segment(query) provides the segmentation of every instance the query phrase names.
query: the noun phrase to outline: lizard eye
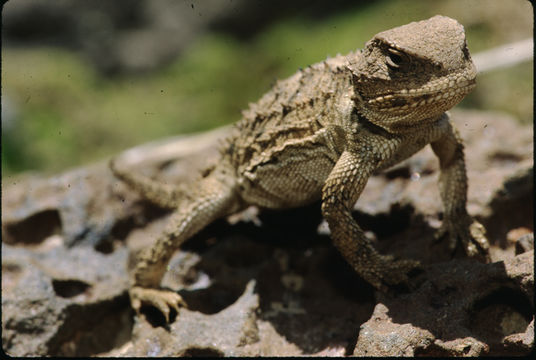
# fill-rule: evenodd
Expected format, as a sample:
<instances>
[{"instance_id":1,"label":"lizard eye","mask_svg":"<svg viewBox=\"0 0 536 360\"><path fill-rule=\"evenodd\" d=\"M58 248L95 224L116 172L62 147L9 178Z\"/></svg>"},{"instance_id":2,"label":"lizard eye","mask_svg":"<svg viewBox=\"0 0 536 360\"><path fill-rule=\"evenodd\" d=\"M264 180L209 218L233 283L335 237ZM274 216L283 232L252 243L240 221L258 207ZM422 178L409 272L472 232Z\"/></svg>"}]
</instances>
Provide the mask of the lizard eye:
<instances>
[{"instance_id":1,"label":"lizard eye","mask_svg":"<svg viewBox=\"0 0 536 360\"><path fill-rule=\"evenodd\" d=\"M389 52L386 56L386 63L389 68L393 70L397 70L401 68L405 64L409 63L409 59L407 55L400 51L393 48L389 48L388 51Z\"/></svg>"},{"instance_id":2,"label":"lizard eye","mask_svg":"<svg viewBox=\"0 0 536 360\"><path fill-rule=\"evenodd\" d=\"M465 60L469 60L470 58L470 56L469 51L467 47L467 43L464 41L463 49L462 50Z\"/></svg>"}]
</instances>

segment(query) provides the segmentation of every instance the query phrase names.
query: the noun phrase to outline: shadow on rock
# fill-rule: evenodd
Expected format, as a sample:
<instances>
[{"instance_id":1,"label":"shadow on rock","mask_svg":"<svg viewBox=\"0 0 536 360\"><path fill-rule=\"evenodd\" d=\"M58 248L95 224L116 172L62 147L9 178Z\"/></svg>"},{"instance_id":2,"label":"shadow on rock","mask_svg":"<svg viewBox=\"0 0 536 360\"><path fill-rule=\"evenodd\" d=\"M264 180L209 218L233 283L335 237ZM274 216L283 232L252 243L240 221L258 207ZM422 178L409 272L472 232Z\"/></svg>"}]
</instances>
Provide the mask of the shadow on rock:
<instances>
[{"instance_id":1,"label":"shadow on rock","mask_svg":"<svg viewBox=\"0 0 536 360\"><path fill-rule=\"evenodd\" d=\"M531 351L529 324L533 323L534 304L533 289L533 253L529 252L508 261L486 264L465 260L454 260L450 262L434 264L427 267L425 274L426 280L413 292L392 297L379 294L377 305L370 320L363 324L354 354L358 356L386 354L404 356L453 356L504 355L508 354L523 355ZM525 341L512 341L513 334L523 334Z\"/></svg>"}]
</instances>

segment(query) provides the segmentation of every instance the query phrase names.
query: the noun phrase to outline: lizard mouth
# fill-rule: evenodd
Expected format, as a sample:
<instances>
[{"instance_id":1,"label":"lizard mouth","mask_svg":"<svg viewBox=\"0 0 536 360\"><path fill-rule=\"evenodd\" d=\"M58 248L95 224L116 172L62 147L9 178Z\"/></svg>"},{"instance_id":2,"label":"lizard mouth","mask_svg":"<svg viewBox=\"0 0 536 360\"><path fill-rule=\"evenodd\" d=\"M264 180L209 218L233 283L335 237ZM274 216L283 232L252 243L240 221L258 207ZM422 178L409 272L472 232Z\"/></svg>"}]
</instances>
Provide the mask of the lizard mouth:
<instances>
[{"instance_id":1,"label":"lizard mouth","mask_svg":"<svg viewBox=\"0 0 536 360\"><path fill-rule=\"evenodd\" d=\"M475 76L469 77L461 75L455 80L450 80L443 78L430 82L419 88L404 89L392 91L366 100L367 105L381 111L382 110L390 111L403 110L415 108L435 103L442 104L453 102L452 107L458 102L476 86Z\"/></svg>"}]
</instances>

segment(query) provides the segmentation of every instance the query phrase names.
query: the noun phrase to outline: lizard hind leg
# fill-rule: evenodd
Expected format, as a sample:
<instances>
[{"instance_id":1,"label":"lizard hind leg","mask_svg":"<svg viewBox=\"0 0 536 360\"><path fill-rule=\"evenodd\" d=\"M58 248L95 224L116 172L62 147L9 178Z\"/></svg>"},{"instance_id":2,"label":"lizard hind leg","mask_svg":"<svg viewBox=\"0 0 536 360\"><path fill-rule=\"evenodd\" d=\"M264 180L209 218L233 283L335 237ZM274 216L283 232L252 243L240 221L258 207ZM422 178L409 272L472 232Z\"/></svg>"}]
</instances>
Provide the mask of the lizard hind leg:
<instances>
[{"instance_id":1,"label":"lizard hind leg","mask_svg":"<svg viewBox=\"0 0 536 360\"><path fill-rule=\"evenodd\" d=\"M183 201L181 206L172 214L165 229L152 246L142 250L136 258L134 268L130 273L131 277L131 288L129 292L132 306L138 313L142 305L154 306L163 313L168 322L170 308L177 310L179 305L185 305L180 296L175 292L159 289L160 282L166 270L168 262L175 251L179 248L181 244L213 221L241 209L241 204L234 185L234 178L230 177L228 172L219 170L193 184L187 201Z\"/></svg>"}]
</instances>

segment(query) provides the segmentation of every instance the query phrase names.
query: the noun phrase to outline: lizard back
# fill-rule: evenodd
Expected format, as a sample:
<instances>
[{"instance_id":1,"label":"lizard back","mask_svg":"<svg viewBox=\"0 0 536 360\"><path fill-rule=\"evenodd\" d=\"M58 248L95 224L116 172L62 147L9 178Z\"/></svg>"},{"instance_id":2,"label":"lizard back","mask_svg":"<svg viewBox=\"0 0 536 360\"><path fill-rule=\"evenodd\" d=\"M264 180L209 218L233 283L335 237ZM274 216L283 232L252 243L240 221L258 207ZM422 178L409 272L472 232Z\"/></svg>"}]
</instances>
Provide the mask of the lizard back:
<instances>
[{"instance_id":1,"label":"lizard back","mask_svg":"<svg viewBox=\"0 0 536 360\"><path fill-rule=\"evenodd\" d=\"M230 156L232 164L239 173L259 162L265 161L271 152L281 149L290 142L312 136L327 125L335 125L342 120L339 113L341 100L340 96L344 94L349 100L351 96L351 73L345 68L355 57L359 56L359 52L354 52L345 56L341 55L307 67L284 80L277 81L269 92L264 95L257 103L250 103L248 110L243 111L243 118L235 124L235 131L228 140L226 151Z\"/></svg>"}]
</instances>

